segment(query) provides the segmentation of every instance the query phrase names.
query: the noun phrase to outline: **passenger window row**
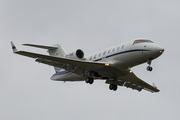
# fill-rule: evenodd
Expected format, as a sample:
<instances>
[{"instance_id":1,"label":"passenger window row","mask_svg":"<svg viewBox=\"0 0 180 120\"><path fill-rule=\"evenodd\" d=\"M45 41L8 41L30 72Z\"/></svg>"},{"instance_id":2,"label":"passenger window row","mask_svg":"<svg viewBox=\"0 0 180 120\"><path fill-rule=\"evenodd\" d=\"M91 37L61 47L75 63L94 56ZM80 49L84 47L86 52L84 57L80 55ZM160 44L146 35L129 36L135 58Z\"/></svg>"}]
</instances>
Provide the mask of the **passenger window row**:
<instances>
[{"instance_id":1,"label":"passenger window row","mask_svg":"<svg viewBox=\"0 0 180 120\"><path fill-rule=\"evenodd\" d=\"M91 56L89 60L94 60L92 59L100 58L106 55L106 51L104 51L103 54L99 53L99 55L97 54L93 56L95 57ZM111 50L108 50L107 54L114 53L114 52L119 50L120 48L121 47L116 47L118 48L113 48L111 52ZM124 44L121 48L122 49L124 48ZM101 57L101 55L102 55L102 56Z\"/></svg>"}]
</instances>

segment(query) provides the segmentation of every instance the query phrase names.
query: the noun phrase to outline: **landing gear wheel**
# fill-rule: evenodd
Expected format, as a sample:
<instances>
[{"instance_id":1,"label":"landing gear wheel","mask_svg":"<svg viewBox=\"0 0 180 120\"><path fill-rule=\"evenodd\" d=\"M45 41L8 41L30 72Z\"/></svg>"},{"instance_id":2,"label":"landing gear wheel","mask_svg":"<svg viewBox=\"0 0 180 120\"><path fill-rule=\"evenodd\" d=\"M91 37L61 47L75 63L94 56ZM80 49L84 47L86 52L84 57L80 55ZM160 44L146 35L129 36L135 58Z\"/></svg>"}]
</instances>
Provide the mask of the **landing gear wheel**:
<instances>
[{"instance_id":1,"label":"landing gear wheel","mask_svg":"<svg viewBox=\"0 0 180 120\"><path fill-rule=\"evenodd\" d=\"M150 67L150 71L154 70L152 69L154 68Z\"/></svg>"},{"instance_id":2,"label":"landing gear wheel","mask_svg":"<svg viewBox=\"0 0 180 120\"><path fill-rule=\"evenodd\" d=\"M87 77L85 80L86 83L89 83L90 79L90 77Z\"/></svg>"},{"instance_id":3,"label":"landing gear wheel","mask_svg":"<svg viewBox=\"0 0 180 120\"><path fill-rule=\"evenodd\" d=\"M113 84L110 84L109 87L110 90L113 90Z\"/></svg>"},{"instance_id":4,"label":"landing gear wheel","mask_svg":"<svg viewBox=\"0 0 180 120\"><path fill-rule=\"evenodd\" d=\"M113 90L116 91L117 89L117 85L113 85Z\"/></svg>"},{"instance_id":5,"label":"landing gear wheel","mask_svg":"<svg viewBox=\"0 0 180 120\"><path fill-rule=\"evenodd\" d=\"M85 80L86 83L93 84L94 80L93 78L87 77Z\"/></svg>"},{"instance_id":6,"label":"landing gear wheel","mask_svg":"<svg viewBox=\"0 0 180 120\"><path fill-rule=\"evenodd\" d=\"M154 69L152 67L148 66L147 69L147 71L152 71Z\"/></svg>"},{"instance_id":7,"label":"landing gear wheel","mask_svg":"<svg viewBox=\"0 0 180 120\"><path fill-rule=\"evenodd\" d=\"M112 90L116 91L117 89L117 85L113 84L110 84L109 87L110 90Z\"/></svg>"},{"instance_id":8,"label":"landing gear wheel","mask_svg":"<svg viewBox=\"0 0 180 120\"><path fill-rule=\"evenodd\" d=\"M150 67L148 65L147 70L148 72Z\"/></svg>"},{"instance_id":9,"label":"landing gear wheel","mask_svg":"<svg viewBox=\"0 0 180 120\"><path fill-rule=\"evenodd\" d=\"M91 78L89 80L89 84L93 84L94 80L95 79Z\"/></svg>"}]
</instances>

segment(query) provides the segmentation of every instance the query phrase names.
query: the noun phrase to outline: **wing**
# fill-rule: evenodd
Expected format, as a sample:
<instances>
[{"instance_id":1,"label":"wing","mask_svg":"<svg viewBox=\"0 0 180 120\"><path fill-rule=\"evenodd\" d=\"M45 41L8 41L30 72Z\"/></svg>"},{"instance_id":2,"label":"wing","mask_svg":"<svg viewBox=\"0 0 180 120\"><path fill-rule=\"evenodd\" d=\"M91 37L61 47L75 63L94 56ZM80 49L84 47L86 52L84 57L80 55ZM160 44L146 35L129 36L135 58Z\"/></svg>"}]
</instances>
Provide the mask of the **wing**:
<instances>
[{"instance_id":1,"label":"wing","mask_svg":"<svg viewBox=\"0 0 180 120\"><path fill-rule=\"evenodd\" d=\"M132 72L133 73L130 73L121 77L118 78L117 84L120 86L124 86L128 88L137 89L135 90L141 91L142 89L146 90L150 92L159 92L159 90L155 87L152 86L144 81L140 79ZM111 80L107 80L106 83L108 84L112 84L112 81Z\"/></svg>"},{"instance_id":2,"label":"wing","mask_svg":"<svg viewBox=\"0 0 180 120\"><path fill-rule=\"evenodd\" d=\"M58 57L46 55L35 53L24 51L18 51L12 42L11 43L13 50L14 53L17 54L33 58L37 59L36 60L36 62L38 62L53 66L63 68L69 71L80 75L87 71L96 71L100 70L105 69L110 66L105 65L107 64L106 63L100 62L93 62L86 60L79 60L69 59Z\"/></svg>"},{"instance_id":3,"label":"wing","mask_svg":"<svg viewBox=\"0 0 180 120\"><path fill-rule=\"evenodd\" d=\"M78 60L69 59L57 57L45 55L36 53L29 52L23 51L18 51L14 53L17 54L33 58L37 58L36 61L39 62L43 62L41 63L45 62L47 64L54 66L60 67L62 62L62 64L68 64L72 66L77 66L82 69L84 69L95 70L106 66L105 65L104 63L98 63ZM58 64L60 65L57 65Z\"/></svg>"}]
</instances>

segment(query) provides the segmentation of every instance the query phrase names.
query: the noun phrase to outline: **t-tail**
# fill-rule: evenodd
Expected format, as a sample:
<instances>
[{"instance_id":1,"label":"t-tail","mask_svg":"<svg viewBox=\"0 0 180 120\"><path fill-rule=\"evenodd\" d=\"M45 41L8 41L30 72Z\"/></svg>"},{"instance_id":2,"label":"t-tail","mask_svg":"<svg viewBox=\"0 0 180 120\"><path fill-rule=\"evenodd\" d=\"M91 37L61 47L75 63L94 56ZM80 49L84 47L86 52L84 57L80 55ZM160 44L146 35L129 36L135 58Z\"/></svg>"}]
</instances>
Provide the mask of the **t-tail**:
<instances>
[{"instance_id":1,"label":"t-tail","mask_svg":"<svg viewBox=\"0 0 180 120\"><path fill-rule=\"evenodd\" d=\"M28 44L24 44L22 45L34 47L45 49L49 50L46 52L48 52L50 56L60 57L64 57L66 53L64 49L63 49L61 45L57 44L53 46L46 46L40 45ZM58 72L62 69L58 67L54 67L55 71Z\"/></svg>"}]
</instances>

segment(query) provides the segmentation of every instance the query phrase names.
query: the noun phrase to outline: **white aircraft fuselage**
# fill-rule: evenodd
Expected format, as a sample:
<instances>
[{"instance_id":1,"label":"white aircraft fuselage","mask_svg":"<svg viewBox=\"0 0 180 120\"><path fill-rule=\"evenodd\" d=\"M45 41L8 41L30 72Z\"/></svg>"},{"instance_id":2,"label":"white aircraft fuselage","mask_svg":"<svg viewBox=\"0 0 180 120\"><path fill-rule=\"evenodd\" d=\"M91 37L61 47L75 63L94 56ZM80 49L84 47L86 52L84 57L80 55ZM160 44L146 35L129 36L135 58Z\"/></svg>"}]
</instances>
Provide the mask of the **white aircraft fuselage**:
<instances>
[{"instance_id":1,"label":"white aircraft fuselage","mask_svg":"<svg viewBox=\"0 0 180 120\"><path fill-rule=\"evenodd\" d=\"M140 64L145 63L149 60L153 60L158 57L163 53L164 50L165 49L157 44L156 44L149 40L145 41L147 42L133 43L136 41L133 40L126 42L109 48L98 52L93 54L86 57L85 56L86 61L97 62L105 62L109 64L112 67L116 68L120 70L126 70ZM58 72L51 77L52 80L63 81L70 81L81 80L79 81L86 79L82 76L80 76L74 73L65 70L61 70L63 71ZM103 74L107 74L108 75L108 71L106 72L103 71ZM118 77L118 74L114 76L114 77ZM111 75L111 74L109 75L110 77Z\"/></svg>"}]
</instances>

